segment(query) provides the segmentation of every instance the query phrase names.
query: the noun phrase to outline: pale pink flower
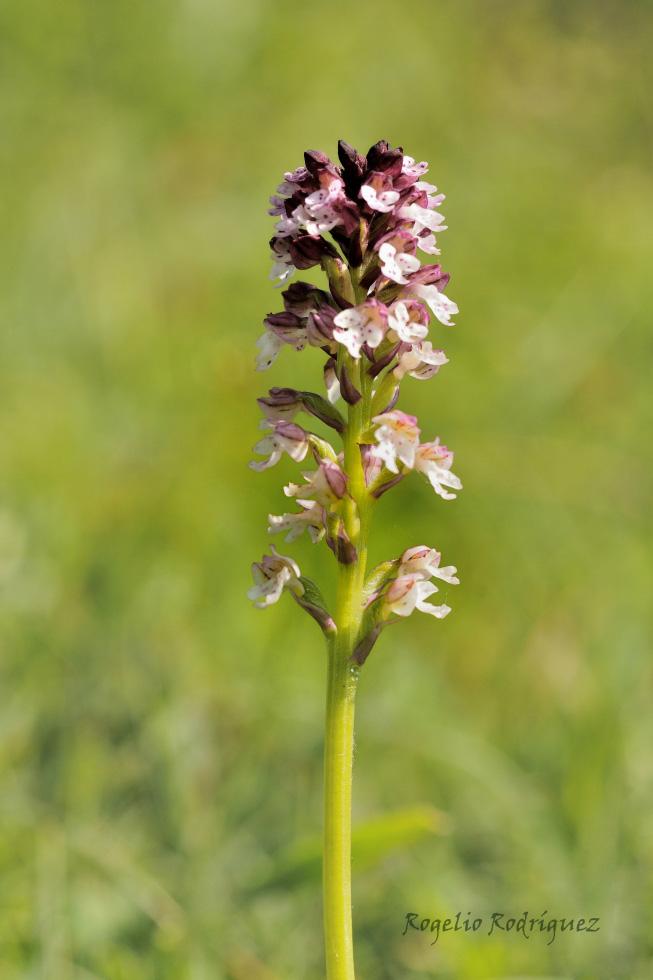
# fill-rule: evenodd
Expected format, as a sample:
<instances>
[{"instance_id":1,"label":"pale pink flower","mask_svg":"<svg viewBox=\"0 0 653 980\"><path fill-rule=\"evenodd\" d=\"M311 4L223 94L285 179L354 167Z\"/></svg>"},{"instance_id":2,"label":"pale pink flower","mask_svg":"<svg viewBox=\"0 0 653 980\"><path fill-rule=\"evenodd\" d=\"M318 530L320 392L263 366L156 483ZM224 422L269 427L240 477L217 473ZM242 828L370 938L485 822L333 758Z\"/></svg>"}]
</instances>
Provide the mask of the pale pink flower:
<instances>
[{"instance_id":1,"label":"pale pink flower","mask_svg":"<svg viewBox=\"0 0 653 980\"><path fill-rule=\"evenodd\" d=\"M266 329L264 334L260 336L256 342L258 349L258 353L256 359L256 370L259 371L267 370L276 359L283 345L283 341L277 336Z\"/></svg>"},{"instance_id":2,"label":"pale pink flower","mask_svg":"<svg viewBox=\"0 0 653 980\"><path fill-rule=\"evenodd\" d=\"M292 422L287 421L269 422L264 419L260 426L270 430L268 434L255 445L254 451L262 455L269 455L266 460L249 462L250 468L257 471L262 471L275 465L281 458L285 451L294 461L302 461L306 456L309 448L308 435L304 429Z\"/></svg>"},{"instance_id":3,"label":"pale pink flower","mask_svg":"<svg viewBox=\"0 0 653 980\"><path fill-rule=\"evenodd\" d=\"M354 358L359 359L361 347L366 344L373 349L377 347L383 339L387 325L387 308L376 300L369 300L361 305L343 310L335 316L334 321L335 327L333 333L334 339L343 344Z\"/></svg>"},{"instance_id":4,"label":"pale pink flower","mask_svg":"<svg viewBox=\"0 0 653 980\"><path fill-rule=\"evenodd\" d=\"M424 306L417 301L408 299L396 301L388 308L388 326L392 337L407 343L414 343L426 337L428 333L428 314Z\"/></svg>"},{"instance_id":5,"label":"pale pink flower","mask_svg":"<svg viewBox=\"0 0 653 980\"><path fill-rule=\"evenodd\" d=\"M417 380L427 380L437 373L440 367L449 362L442 349L434 349L430 341L424 341L413 345L411 349L400 354L397 367L393 370L395 377L400 381L406 373Z\"/></svg>"},{"instance_id":6,"label":"pale pink flower","mask_svg":"<svg viewBox=\"0 0 653 980\"><path fill-rule=\"evenodd\" d=\"M394 410L374 417L373 421L378 425L375 435L378 445L371 448L370 454L382 459L388 469L394 473L398 473L398 461L411 470L415 464L415 457L419 444L420 430L418 426L416 417L398 410Z\"/></svg>"},{"instance_id":7,"label":"pale pink flower","mask_svg":"<svg viewBox=\"0 0 653 980\"><path fill-rule=\"evenodd\" d=\"M392 211L400 196L399 192L395 191L391 189L391 183L383 174L377 173L373 173L363 185L360 190L360 196L372 210L378 211L384 213Z\"/></svg>"},{"instance_id":8,"label":"pale pink flower","mask_svg":"<svg viewBox=\"0 0 653 980\"><path fill-rule=\"evenodd\" d=\"M443 215L438 212L422 206L415 202L400 207L398 214L401 219L413 221L412 234L417 235L426 230L435 233L446 230L447 226L443 223L445 219Z\"/></svg>"},{"instance_id":9,"label":"pale pink flower","mask_svg":"<svg viewBox=\"0 0 653 980\"><path fill-rule=\"evenodd\" d=\"M457 576L457 569L453 566L440 567L441 555L436 549L432 549L426 546L416 546L405 551L401 556L398 576L411 575L417 575L427 579L434 577L454 585L459 583Z\"/></svg>"},{"instance_id":10,"label":"pale pink flower","mask_svg":"<svg viewBox=\"0 0 653 980\"><path fill-rule=\"evenodd\" d=\"M457 304L449 298L434 285L426 285L418 284L410 287L410 294L426 302L437 319L446 326L454 325L451 319L451 315L456 315L459 311Z\"/></svg>"},{"instance_id":11,"label":"pale pink flower","mask_svg":"<svg viewBox=\"0 0 653 980\"><path fill-rule=\"evenodd\" d=\"M406 276L420 269L420 261L415 255L405 251L400 251L388 240L380 246L378 254L382 264L381 271L387 278L399 284L406 284L410 281Z\"/></svg>"},{"instance_id":12,"label":"pale pink flower","mask_svg":"<svg viewBox=\"0 0 653 980\"><path fill-rule=\"evenodd\" d=\"M323 458L316 470L302 474L306 482L302 485L291 483L284 487L285 496L291 497L312 498L325 507L330 507L344 497L347 491L347 478L338 464Z\"/></svg>"},{"instance_id":13,"label":"pale pink flower","mask_svg":"<svg viewBox=\"0 0 653 980\"><path fill-rule=\"evenodd\" d=\"M290 253L289 242L284 238L273 238L272 254L273 265L269 275L270 279L280 281L276 284L280 285L294 273L295 269Z\"/></svg>"},{"instance_id":14,"label":"pale pink flower","mask_svg":"<svg viewBox=\"0 0 653 980\"><path fill-rule=\"evenodd\" d=\"M440 255L441 252L436 243L436 236L432 233L418 235L416 239L418 247L427 254L432 255Z\"/></svg>"},{"instance_id":15,"label":"pale pink flower","mask_svg":"<svg viewBox=\"0 0 653 980\"><path fill-rule=\"evenodd\" d=\"M422 176L428 172L428 164L425 160L417 164L414 158L404 153L402 165L402 173L410 177L417 177Z\"/></svg>"},{"instance_id":16,"label":"pale pink flower","mask_svg":"<svg viewBox=\"0 0 653 980\"><path fill-rule=\"evenodd\" d=\"M425 600L438 591L437 587L431 583L424 580L422 576L417 574L408 574L400 577L393 581L385 596L385 607L387 612L403 617L407 617L416 609L440 619L444 618L451 610L450 606L444 605L434 606Z\"/></svg>"},{"instance_id":17,"label":"pale pink flower","mask_svg":"<svg viewBox=\"0 0 653 980\"><path fill-rule=\"evenodd\" d=\"M442 193L437 193L438 188L434 185L426 181L419 181L414 185L417 189L427 194L427 204L428 208L433 209L439 206L445 199L445 195Z\"/></svg>"},{"instance_id":18,"label":"pale pink flower","mask_svg":"<svg viewBox=\"0 0 653 980\"><path fill-rule=\"evenodd\" d=\"M453 461L453 453L444 446L437 439L433 442L421 444L415 452L415 470L426 476L437 494L447 500L453 499L457 496L448 490L462 490L462 484L459 478L450 471Z\"/></svg>"},{"instance_id":19,"label":"pale pink flower","mask_svg":"<svg viewBox=\"0 0 653 980\"><path fill-rule=\"evenodd\" d=\"M324 509L317 501L297 499L297 504L303 509L297 513L288 513L280 515L268 515L268 529L269 533L286 533L285 541L290 542L306 531L313 543L319 542L325 533L325 514Z\"/></svg>"},{"instance_id":20,"label":"pale pink flower","mask_svg":"<svg viewBox=\"0 0 653 980\"><path fill-rule=\"evenodd\" d=\"M304 594L304 588L299 580L301 573L298 565L292 558L280 555L272 545L270 555L264 555L261 562L252 564L252 574L255 584L248 592L248 597L260 608L264 608L278 601L284 589L288 589L298 596Z\"/></svg>"}]
</instances>

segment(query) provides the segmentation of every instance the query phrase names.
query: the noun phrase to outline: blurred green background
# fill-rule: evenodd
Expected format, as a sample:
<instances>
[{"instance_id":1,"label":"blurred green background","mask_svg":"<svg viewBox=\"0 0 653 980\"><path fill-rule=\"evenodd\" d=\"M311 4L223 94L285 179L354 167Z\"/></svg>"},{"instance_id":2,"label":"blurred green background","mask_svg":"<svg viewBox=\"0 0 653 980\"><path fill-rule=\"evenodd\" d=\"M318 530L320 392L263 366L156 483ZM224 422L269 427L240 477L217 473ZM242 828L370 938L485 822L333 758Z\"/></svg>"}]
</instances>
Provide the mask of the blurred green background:
<instances>
[{"instance_id":1,"label":"blurred green background","mask_svg":"<svg viewBox=\"0 0 653 980\"><path fill-rule=\"evenodd\" d=\"M455 610L443 624L419 616L383 637L363 673L359 699L354 808L362 847L355 860L355 920L360 980L412 978L650 978L653 974L653 890L650 497L653 146L650 111L653 10L649 2L442 2L331 4L222 0L63 0L55 4L4 0L0 6L1 145L0 570L1 710L0 977L52 980L318 980L323 975L319 875L314 839L320 828L324 657L318 632L288 599L264 614L246 602L250 563L267 547L265 514L284 510L280 486L296 472L289 460L260 477L246 468L259 423L254 398L272 384L317 386L320 357L285 350L267 376L252 370L262 317L281 303L269 280L267 196L308 147L332 152L341 136L363 149L382 137L431 162L431 179L447 193L443 261L461 311L456 328L433 327L452 362L431 384L406 381L400 405L452 446L465 489L456 503L444 504L419 480L407 481L379 507L372 557L381 560L417 543L435 544L461 571L463 585L446 596ZM426 916L525 912L601 918L601 933L524 940L516 936L401 936L406 911ZM302 541L290 549L306 572L332 588L329 554Z\"/></svg>"}]
</instances>

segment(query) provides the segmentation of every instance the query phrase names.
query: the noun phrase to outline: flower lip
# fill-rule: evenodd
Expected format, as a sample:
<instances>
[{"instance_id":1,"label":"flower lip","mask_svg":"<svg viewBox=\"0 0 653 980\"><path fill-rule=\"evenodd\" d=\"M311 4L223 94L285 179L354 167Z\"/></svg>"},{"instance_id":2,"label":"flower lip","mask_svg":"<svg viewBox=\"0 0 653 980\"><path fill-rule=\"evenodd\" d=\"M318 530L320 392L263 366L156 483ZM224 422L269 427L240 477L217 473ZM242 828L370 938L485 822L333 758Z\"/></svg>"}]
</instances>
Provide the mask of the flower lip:
<instances>
[{"instance_id":1,"label":"flower lip","mask_svg":"<svg viewBox=\"0 0 653 980\"><path fill-rule=\"evenodd\" d=\"M388 613L404 617L408 616L416 610L432 615L437 618L443 618L451 611L449 606L445 605L436 606L426 602L426 599L438 591L437 587L418 574L407 574L399 577L392 582L385 596L385 607Z\"/></svg>"},{"instance_id":2,"label":"flower lip","mask_svg":"<svg viewBox=\"0 0 653 980\"><path fill-rule=\"evenodd\" d=\"M378 425L374 435L378 444L370 449L370 454L381 459L389 471L395 474L399 473L398 462L410 470L415 466L415 458L419 443L420 430L417 424L417 418L398 410L393 410L376 416L371 420Z\"/></svg>"},{"instance_id":3,"label":"flower lip","mask_svg":"<svg viewBox=\"0 0 653 980\"><path fill-rule=\"evenodd\" d=\"M254 581L254 585L248 592L248 597L260 608L264 608L278 601L284 589L288 589L298 596L303 595L304 589L300 581L301 572L298 565L293 559L278 553L275 547L271 546L271 554L263 556L261 562L252 564L252 574Z\"/></svg>"},{"instance_id":4,"label":"flower lip","mask_svg":"<svg viewBox=\"0 0 653 980\"><path fill-rule=\"evenodd\" d=\"M305 430L293 422L284 419L279 421L264 421L261 425L268 430L268 434L255 445L254 450L257 454L269 456L264 460L257 460L250 462L250 468L260 472L277 464L285 452L295 461L301 461L306 457L309 447L308 435Z\"/></svg>"},{"instance_id":5,"label":"flower lip","mask_svg":"<svg viewBox=\"0 0 653 980\"><path fill-rule=\"evenodd\" d=\"M378 347L385 335L387 327L387 307L379 301L373 298L357 306L342 310L334 319L334 338L346 347L352 357L356 359L360 358L361 348L365 345L372 349Z\"/></svg>"}]
</instances>

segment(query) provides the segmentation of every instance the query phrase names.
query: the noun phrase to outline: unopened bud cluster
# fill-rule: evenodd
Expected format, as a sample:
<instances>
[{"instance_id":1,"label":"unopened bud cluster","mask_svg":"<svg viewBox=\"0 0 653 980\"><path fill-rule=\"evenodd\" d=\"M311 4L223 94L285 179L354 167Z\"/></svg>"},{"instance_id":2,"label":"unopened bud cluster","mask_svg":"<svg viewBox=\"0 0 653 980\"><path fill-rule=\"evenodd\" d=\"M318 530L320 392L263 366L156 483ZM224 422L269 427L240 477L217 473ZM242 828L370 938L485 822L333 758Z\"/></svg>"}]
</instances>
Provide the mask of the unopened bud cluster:
<instances>
[{"instance_id":1,"label":"unopened bud cluster","mask_svg":"<svg viewBox=\"0 0 653 980\"><path fill-rule=\"evenodd\" d=\"M290 541L306 531L314 543L323 539L342 565L357 562L356 511L371 504L413 470L422 475L442 499L452 500L462 485L452 470L453 454L437 437L424 440L416 417L395 408L403 379L430 380L449 359L428 338L431 316L448 327L459 308L444 292L450 278L438 265L419 256L439 256L436 236L446 228L439 207L445 196L423 178L429 168L380 140L364 157L342 140L338 145L339 166L317 150L305 152L305 165L287 173L271 201L270 213L278 218L271 244L273 263L271 276L283 285L297 271L319 266L327 276L325 288L297 280L282 290L284 310L265 317L265 331L258 343L257 369L266 370L285 346L299 352L310 346L324 352L323 374L325 394L277 387L258 400L264 433L254 450L260 458L250 464L257 471L274 466L285 453L299 464L311 458L315 467L302 473L303 482L288 484L283 491L298 507L292 512L269 516L269 531ZM427 601L438 589L432 579L457 585L456 568L441 566L437 550L418 545L372 571L363 590L364 615L353 657L362 664L382 628L417 609L442 619L451 609ZM273 551L252 567L255 583L249 594L259 607L271 605L286 589L320 624L327 634L338 631L316 585L302 576L296 562ZM353 475L345 454L310 429L310 419L319 420L345 442L356 405L359 412L356 442L364 488L353 492ZM297 415L309 416L309 421L298 425Z\"/></svg>"}]
</instances>

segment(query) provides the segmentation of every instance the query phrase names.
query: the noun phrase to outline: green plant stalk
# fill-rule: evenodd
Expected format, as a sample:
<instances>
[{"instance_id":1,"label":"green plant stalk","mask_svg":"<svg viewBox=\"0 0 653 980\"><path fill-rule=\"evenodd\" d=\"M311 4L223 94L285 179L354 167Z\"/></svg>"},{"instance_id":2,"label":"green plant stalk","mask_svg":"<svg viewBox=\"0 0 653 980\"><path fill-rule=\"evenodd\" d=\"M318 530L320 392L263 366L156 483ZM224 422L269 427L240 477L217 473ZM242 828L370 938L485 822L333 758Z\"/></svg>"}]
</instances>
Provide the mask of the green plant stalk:
<instances>
[{"instance_id":1,"label":"green plant stalk","mask_svg":"<svg viewBox=\"0 0 653 980\"><path fill-rule=\"evenodd\" d=\"M344 516L345 528L358 553L355 563L339 565L338 590L336 609L337 635L329 642L324 767L324 832L323 887L324 925L327 980L355 980L351 904L351 814L355 700L359 669L351 660L360 629L362 616L362 596L367 564L367 547L372 501L366 487L360 451L360 437L369 424L372 383L366 372L361 378L360 363L343 353L343 361L352 380L363 396L357 404L349 407L347 426L344 435L344 468L348 477L349 495ZM351 269L352 284L357 303L362 299L355 275Z\"/></svg>"}]
</instances>

